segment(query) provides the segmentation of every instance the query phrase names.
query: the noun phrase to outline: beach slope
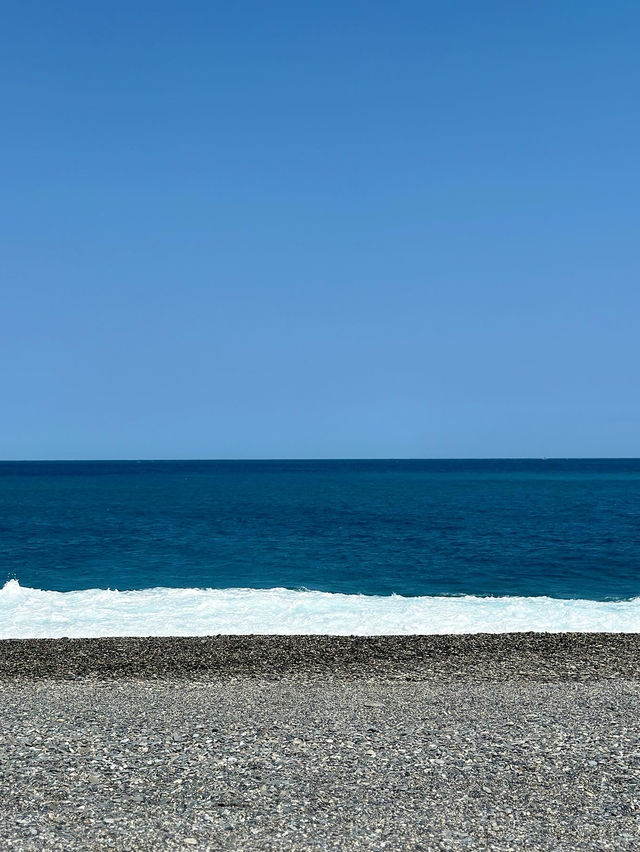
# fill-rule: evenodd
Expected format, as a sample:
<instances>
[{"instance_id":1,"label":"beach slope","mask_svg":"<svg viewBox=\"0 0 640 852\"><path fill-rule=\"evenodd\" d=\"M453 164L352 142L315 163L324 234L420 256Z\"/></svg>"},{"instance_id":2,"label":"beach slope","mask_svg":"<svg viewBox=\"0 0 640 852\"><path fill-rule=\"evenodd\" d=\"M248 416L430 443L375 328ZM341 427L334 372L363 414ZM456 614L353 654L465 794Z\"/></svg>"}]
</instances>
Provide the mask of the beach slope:
<instances>
[{"instance_id":1,"label":"beach slope","mask_svg":"<svg viewBox=\"0 0 640 852\"><path fill-rule=\"evenodd\" d=\"M640 838L640 636L515 634L506 636L345 638L325 637L216 637L201 639L8 640L0 643L0 698L3 708L0 736L0 847L10 849L349 849L476 849L517 850L638 849Z\"/></svg>"}]
</instances>

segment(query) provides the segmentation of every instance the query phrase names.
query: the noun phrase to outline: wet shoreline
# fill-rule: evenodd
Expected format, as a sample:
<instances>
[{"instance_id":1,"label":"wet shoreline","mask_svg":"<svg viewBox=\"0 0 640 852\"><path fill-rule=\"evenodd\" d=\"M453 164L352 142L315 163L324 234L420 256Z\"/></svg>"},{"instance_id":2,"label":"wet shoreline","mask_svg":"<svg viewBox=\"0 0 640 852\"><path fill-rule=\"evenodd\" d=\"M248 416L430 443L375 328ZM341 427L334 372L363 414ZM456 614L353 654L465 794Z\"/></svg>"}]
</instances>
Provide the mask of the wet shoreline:
<instances>
[{"instance_id":1,"label":"wet shoreline","mask_svg":"<svg viewBox=\"0 0 640 852\"><path fill-rule=\"evenodd\" d=\"M0 679L30 678L45 679L202 679L224 677L253 677L265 679L323 677L348 679L395 678L424 681L479 680L585 681L609 679L640 680L640 634L517 633L432 636L339 637L335 636L242 636L0 640Z\"/></svg>"}]
</instances>

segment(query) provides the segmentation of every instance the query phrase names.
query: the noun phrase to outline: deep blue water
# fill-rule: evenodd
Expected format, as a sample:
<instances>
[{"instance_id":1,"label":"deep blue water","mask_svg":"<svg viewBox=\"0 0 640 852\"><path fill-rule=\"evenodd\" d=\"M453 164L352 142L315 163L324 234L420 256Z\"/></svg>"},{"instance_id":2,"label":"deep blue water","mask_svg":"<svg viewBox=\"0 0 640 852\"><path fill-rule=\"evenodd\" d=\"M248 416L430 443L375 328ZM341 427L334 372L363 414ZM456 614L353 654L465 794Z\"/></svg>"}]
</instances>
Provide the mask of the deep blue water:
<instances>
[{"instance_id":1,"label":"deep blue water","mask_svg":"<svg viewBox=\"0 0 640 852\"><path fill-rule=\"evenodd\" d=\"M207 587L306 588L332 592L417 595L547 595L564 598L626 598L640 595L640 460L452 460L448 461L98 462L0 462L0 581L16 577L23 586L64 591L87 588Z\"/></svg>"}]
</instances>

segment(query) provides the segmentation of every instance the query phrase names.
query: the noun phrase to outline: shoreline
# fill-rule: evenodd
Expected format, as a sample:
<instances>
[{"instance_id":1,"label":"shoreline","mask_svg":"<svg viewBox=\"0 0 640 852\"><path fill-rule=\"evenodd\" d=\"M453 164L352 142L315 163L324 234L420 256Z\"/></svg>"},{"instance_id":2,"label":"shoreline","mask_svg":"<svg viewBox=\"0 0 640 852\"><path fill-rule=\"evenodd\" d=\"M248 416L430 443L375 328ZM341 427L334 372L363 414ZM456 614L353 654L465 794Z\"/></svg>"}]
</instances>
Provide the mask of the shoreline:
<instances>
[{"instance_id":1,"label":"shoreline","mask_svg":"<svg viewBox=\"0 0 640 852\"><path fill-rule=\"evenodd\" d=\"M640 634L580 633L511 633L491 634L399 636L274 636L268 635L192 637L125 637L82 639L0 639L0 680L21 679L87 680L116 679L187 680L246 677L268 679L323 677L351 680L387 678L422 681L489 680L571 681L640 680Z\"/></svg>"}]
</instances>

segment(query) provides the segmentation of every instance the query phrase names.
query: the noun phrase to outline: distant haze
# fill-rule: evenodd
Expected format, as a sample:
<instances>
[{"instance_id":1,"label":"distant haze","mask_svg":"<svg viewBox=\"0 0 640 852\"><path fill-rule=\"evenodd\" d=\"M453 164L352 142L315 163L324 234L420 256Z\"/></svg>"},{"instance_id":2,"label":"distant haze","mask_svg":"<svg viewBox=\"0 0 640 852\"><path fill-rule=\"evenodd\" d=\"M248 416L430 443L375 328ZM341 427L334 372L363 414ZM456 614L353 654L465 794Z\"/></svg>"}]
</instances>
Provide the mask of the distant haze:
<instances>
[{"instance_id":1,"label":"distant haze","mask_svg":"<svg viewBox=\"0 0 640 852\"><path fill-rule=\"evenodd\" d=\"M0 458L222 458L640 456L640 313L638 113L640 5L628 2L333 2L116 2L107 3L5 3L0 38L2 101L0 233Z\"/></svg>"}]
</instances>

